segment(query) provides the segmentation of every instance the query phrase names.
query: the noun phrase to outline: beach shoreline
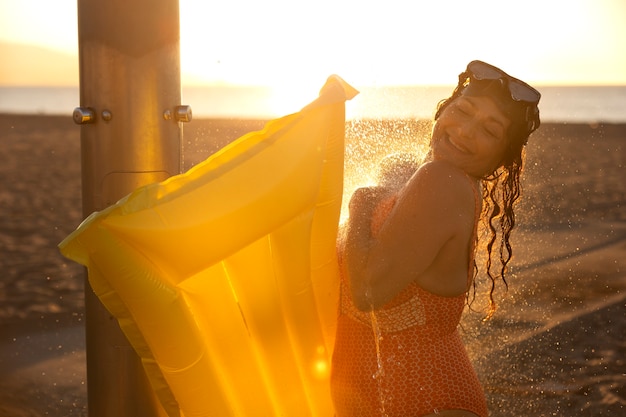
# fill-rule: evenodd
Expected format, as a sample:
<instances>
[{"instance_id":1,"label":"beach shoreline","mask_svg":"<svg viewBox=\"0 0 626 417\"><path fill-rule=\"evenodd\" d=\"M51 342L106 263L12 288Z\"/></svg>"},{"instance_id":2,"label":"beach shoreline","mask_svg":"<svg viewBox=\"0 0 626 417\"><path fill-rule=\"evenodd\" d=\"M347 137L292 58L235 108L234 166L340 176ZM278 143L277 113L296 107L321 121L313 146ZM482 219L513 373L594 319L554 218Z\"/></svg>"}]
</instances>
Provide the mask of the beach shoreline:
<instances>
[{"instance_id":1,"label":"beach shoreline","mask_svg":"<svg viewBox=\"0 0 626 417\"><path fill-rule=\"evenodd\" d=\"M524 195L518 209L518 227L514 236L514 255L508 292L499 293L500 308L492 321L482 326L480 312L466 314L462 331L486 390L493 417L571 415L591 416L620 415L626 411L626 346L622 339L626 331L626 187L623 174L626 166L626 124L545 123L529 141L524 179ZM69 116L53 116L0 114L0 183L0 272L0 398L0 415L19 417L60 416L87 416L84 338L84 268L63 258L55 246L81 222L80 129ZM406 143L397 149L413 149L415 137L427 137L429 125L426 121L348 121L346 173L373 169L382 154L390 151L386 139ZM264 120L199 119L183 125L184 170L190 168L235 138L264 126ZM365 160L353 156L367 148Z\"/></svg>"}]
</instances>

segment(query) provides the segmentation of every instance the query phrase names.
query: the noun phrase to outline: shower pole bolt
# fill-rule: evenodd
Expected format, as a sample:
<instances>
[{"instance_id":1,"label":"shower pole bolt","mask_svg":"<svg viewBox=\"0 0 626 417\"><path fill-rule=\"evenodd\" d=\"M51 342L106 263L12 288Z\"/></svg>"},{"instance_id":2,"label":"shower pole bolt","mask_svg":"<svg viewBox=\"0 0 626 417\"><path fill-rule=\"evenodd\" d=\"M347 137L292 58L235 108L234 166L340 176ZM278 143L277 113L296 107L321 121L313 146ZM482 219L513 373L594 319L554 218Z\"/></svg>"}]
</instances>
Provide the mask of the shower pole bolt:
<instances>
[{"instance_id":1,"label":"shower pole bolt","mask_svg":"<svg viewBox=\"0 0 626 417\"><path fill-rule=\"evenodd\" d=\"M95 123L95 113L94 109L87 107L76 107L73 112L73 119L75 123L79 125L86 124Z\"/></svg>"}]
</instances>

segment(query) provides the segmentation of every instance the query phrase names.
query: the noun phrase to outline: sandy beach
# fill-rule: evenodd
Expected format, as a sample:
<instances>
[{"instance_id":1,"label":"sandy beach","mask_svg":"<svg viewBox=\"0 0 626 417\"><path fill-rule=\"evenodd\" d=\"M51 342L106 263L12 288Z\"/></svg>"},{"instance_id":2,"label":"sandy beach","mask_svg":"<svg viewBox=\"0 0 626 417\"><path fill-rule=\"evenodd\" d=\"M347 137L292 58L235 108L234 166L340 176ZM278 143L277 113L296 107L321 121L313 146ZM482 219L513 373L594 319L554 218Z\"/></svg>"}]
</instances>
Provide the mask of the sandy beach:
<instances>
[{"instance_id":1,"label":"sandy beach","mask_svg":"<svg viewBox=\"0 0 626 417\"><path fill-rule=\"evenodd\" d=\"M508 291L498 291L499 310L491 321L482 324L481 300L487 284L480 282L474 310L465 316L462 331L488 397L492 416L626 416L626 210L626 125L551 124L544 124L528 144L523 199L518 208L518 227L514 236L514 253ZM56 245L81 222L80 129L69 117L0 115L0 304L0 417L87 416L84 334L84 269L60 256ZM389 151L389 141L401 143L396 150L424 148L414 138L427 136L428 123L405 121L363 121L347 123L347 175L360 178L374 168L381 154ZM184 126L185 170L205 158L225 144L247 132L261 128L265 122L253 120L196 120ZM346 189L359 185L349 179Z\"/></svg>"}]
</instances>

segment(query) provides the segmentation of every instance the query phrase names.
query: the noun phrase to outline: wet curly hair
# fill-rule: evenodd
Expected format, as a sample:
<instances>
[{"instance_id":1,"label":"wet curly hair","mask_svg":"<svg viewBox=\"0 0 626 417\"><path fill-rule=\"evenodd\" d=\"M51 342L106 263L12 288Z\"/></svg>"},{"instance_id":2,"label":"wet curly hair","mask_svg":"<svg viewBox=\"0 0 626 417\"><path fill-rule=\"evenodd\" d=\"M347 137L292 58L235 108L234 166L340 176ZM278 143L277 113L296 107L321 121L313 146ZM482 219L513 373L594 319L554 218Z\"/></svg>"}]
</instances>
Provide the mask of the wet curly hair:
<instances>
[{"instance_id":1,"label":"wet curly hair","mask_svg":"<svg viewBox=\"0 0 626 417\"><path fill-rule=\"evenodd\" d=\"M531 133L539 127L540 121L537 107L515 102L509 97L509 103L503 104L501 94L495 102L506 108L505 112L512 122L506 133L508 139L508 146L501 166L481 179L483 206L480 218L489 233L485 247L487 257L485 263L486 273L491 282L489 294L489 309L485 320L492 317L496 309L494 294L497 280L501 279L508 289L508 283L506 277L507 266L513 256L513 251L510 241L511 233L516 223L514 207L521 195L521 184L520 180L525 158L525 146ZM459 75L459 83L450 97L439 102L434 119L437 120L444 110L455 100L464 93L470 83L482 83L482 81L471 80L467 71ZM473 298L476 294L476 278L478 274L478 267L474 259ZM496 255L499 259L500 265L495 267L493 259Z\"/></svg>"}]
</instances>

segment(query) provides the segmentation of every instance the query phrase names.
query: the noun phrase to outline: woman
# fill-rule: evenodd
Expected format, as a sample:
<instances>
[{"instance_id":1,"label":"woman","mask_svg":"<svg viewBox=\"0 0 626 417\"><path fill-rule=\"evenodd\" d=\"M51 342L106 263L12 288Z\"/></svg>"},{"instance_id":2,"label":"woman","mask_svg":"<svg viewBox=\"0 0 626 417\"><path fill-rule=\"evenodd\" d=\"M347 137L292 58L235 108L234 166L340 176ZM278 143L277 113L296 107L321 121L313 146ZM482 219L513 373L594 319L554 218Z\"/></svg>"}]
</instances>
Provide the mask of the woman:
<instances>
[{"instance_id":1,"label":"woman","mask_svg":"<svg viewBox=\"0 0 626 417\"><path fill-rule=\"evenodd\" d=\"M499 274L502 280L511 254L509 237L514 224L513 206L518 198L524 146L529 136L539 125L539 93L523 82L484 62L474 60L459 77L459 82L451 97L441 102L437 108L428 158L400 189L379 186L355 190L349 205L349 218L344 236L338 243L342 272L340 311L331 380L332 393L338 417L355 416L488 416L485 396L457 331L459 321L475 277L474 257L477 225L481 218L489 225L490 237L487 246L487 273L492 282L490 305L493 313L493 287ZM499 273L491 273L492 256L500 256ZM495 245L497 235L501 240L501 245Z\"/></svg>"}]
</instances>

